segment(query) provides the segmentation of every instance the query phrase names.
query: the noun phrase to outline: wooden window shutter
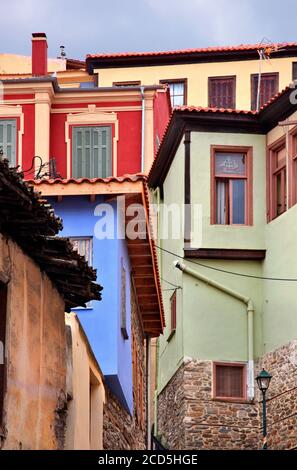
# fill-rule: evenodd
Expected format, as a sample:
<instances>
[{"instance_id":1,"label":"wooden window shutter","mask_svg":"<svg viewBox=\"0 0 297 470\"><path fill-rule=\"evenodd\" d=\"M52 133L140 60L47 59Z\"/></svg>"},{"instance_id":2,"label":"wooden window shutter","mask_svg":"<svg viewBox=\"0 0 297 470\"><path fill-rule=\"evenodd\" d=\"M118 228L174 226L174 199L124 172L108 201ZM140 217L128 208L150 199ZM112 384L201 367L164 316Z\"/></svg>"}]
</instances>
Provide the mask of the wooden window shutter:
<instances>
[{"instance_id":1,"label":"wooden window shutter","mask_svg":"<svg viewBox=\"0 0 297 470\"><path fill-rule=\"evenodd\" d=\"M104 178L112 175L112 167L111 126L107 127L73 127L73 133L72 156L72 177L77 178Z\"/></svg>"},{"instance_id":2,"label":"wooden window shutter","mask_svg":"<svg viewBox=\"0 0 297 470\"><path fill-rule=\"evenodd\" d=\"M279 73L266 73L261 75L260 103L260 107L266 104L278 91ZM253 74L251 80L252 80L251 85L251 106L252 110L256 110L257 106L258 81L258 74Z\"/></svg>"},{"instance_id":3,"label":"wooden window shutter","mask_svg":"<svg viewBox=\"0 0 297 470\"><path fill-rule=\"evenodd\" d=\"M0 283L0 427L3 420L3 410L5 390L6 385L5 368L5 344L6 332L7 310L7 287L4 283Z\"/></svg>"},{"instance_id":4,"label":"wooden window shutter","mask_svg":"<svg viewBox=\"0 0 297 470\"><path fill-rule=\"evenodd\" d=\"M228 108L233 109L236 107L235 98L235 91L236 77L209 77L209 106L217 108Z\"/></svg>"},{"instance_id":5,"label":"wooden window shutter","mask_svg":"<svg viewBox=\"0 0 297 470\"><path fill-rule=\"evenodd\" d=\"M240 365L240 366L215 365L215 381L216 385L215 396L221 398L245 398L244 381L244 377L245 367Z\"/></svg>"},{"instance_id":6,"label":"wooden window shutter","mask_svg":"<svg viewBox=\"0 0 297 470\"><path fill-rule=\"evenodd\" d=\"M175 291L171 298L170 302L171 310L171 330L172 332L176 330L176 310L177 304L176 300L177 298L176 291Z\"/></svg>"},{"instance_id":7,"label":"wooden window shutter","mask_svg":"<svg viewBox=\"0 0 297 470\"><path fill-rule=\"evenodd\" d=\"M293 62L292 65L292 80L297 80L297 62Z\"/></svg>"},{"instance_id":8,"label":"wooden window shutter","mask_svg":"<svg viewBox=\"0 0 297 470\"><path fill-rule=\"evenodd\" d=\"M12 166L16 165L16 120L0 120L0 149L2 148L3 152L3 156L7 158Z\"/></svg>"}]
</instances>

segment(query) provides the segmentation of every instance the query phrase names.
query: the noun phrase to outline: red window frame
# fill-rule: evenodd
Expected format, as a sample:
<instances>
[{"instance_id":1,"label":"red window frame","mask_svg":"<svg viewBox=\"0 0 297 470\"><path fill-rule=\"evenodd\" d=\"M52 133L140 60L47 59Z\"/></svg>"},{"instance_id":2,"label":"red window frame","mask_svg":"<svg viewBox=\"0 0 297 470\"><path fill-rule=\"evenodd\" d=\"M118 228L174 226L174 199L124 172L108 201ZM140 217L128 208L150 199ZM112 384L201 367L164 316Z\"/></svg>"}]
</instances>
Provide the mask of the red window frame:
<instances>
[{"instance_id":1,"label":"red window frame","mask_svg":"<svg viewBox=\"0 0 297 470\"><path fill-rule=\"evenodd\" d=\"M243 402L247 402L247 368L246 363L238 362L213 362L213 399L221 401ZM235 396L231 395L231 393L227 396L222 396L222 394L217 393L218 383L217 367L229 369L232 368L236 368L241 369L241 384L242 394L239 396ZM226 379L230 381L230 377ZM230 387L230 382L229 385Z\"/></svg>"},{"instance_id":2,"label":"red window frame","mask_svg":"<svg viewBox=\"0 0 297 470\"><path fill-rule=\"evenodd\" d=\"M216 77L208 77L208 103L209 107L214 108L223 108L236 109L236 76L220 76Z\"/></svg>"},{"instance_id":3,"label":"red window frame","mask_svg":"<svg viewBox=\"0 0 297 470\"><path fill-rule=\"evenodd\" d=\"M284 213L288 208L289 205L287 199L287 170L288 172L286 157L282 159L278 164L277 157L280 152L285 149L286 151L286 137L283 136L268 147L267 170L268 189L267 192L268 206L267 215L268 221L273 220ZM280 202L278 201L280 196Z\"/></svg>"},{"instance_id":4,"label":"red window frame","mask_svg":"<svg viewBox=\"0 0 297 470\"><path fill-rule=\"evenodd\" d=\"M234 146L211 146L211 224L215 225L242 226L253 225L253 151L252 147ZM228 210L227 223L225 224L217 224L217 193L216 184L219 179L227 181L234 179L246 179L245 190L245 224L232 224L232 205L226 202L227 212ZM216 154L218 153L224 153L228 154L237 153L241 153L245 155L245 160L246 174L244 175L229 174L228 176L216 174L215 168ZM229 197L228 200L232 202L232 195L229 191ZM231 186L230 191L232 191Z\"/></svg>"}]
</instances>

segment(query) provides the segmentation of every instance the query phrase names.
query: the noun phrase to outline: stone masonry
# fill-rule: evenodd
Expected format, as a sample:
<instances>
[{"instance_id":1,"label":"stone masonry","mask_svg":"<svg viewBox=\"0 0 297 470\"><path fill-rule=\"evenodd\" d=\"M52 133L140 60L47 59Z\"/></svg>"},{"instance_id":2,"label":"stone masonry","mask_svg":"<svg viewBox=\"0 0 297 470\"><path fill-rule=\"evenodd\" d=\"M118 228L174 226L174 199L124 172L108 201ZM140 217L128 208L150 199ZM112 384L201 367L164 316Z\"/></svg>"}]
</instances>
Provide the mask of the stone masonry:
<instances>
[{"instance_id":1,"label":"stone masonry","mask_svg":"<svg viewBox=\"0 0 297 470\"><path fill-rule=\"evenodd\" d=\"M131 299L131 323L132 335L134 338L132 354L135 362L137 357L137 377L133 374L134 379L138 379L133 381L133 393L134 411L132 416L127 412L112 393L107 388L106 393L106 403L104 407L103 428L103 445L105 450L144 450L146 447L146 398L145 363L145 343L134 292L132 288ZM136 387L138 390L138 397L141 388L142 402L142 409L140 414L136 401Z\"/></svg>"},{"instance_id":2,"label":"stone masonry","mask_svg":"<svg viewBox=\"0 0 297 470\"><path fill-rule=\"evenodd\" d=\"M237 449L256 449L262 447L262 418L261 414L262 404L257 389L255 403L236 403L225 401L217 401L212 399L212 361L189 361L184 362L177 372L158 397L158 433L166 447L170 449L210 449L214 450ZM256 365L256 374L263 367L271 373L273 377L267 396L268 438L268 448L277 450L287 449L297 449L297 340L264 356Z\"/></svg>"}]
</instances>

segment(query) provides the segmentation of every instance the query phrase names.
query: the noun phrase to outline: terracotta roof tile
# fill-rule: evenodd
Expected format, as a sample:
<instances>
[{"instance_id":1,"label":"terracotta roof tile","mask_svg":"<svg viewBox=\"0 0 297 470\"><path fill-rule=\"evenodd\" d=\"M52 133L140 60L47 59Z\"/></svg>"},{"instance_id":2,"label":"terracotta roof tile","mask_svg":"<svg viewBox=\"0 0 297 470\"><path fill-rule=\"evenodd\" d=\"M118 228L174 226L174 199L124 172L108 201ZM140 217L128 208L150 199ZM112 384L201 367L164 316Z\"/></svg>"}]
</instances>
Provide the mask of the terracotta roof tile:
<instances>
[{"instance_id":1,"label":"terracotta roof tile","mask_svg":"<svg viewBox=\"0 0 297 470\"><path fill-rule=\"evenodd\" d=\"M219 46L200 48L194 48L179 50L160 51L142 52L134 52L112 53L107 53L89 54L85 57L90 58L97 58L101 59L114 58L141 57L167 56L174 55L178 54L179 55L203 53L217 53L224 52L257 51L261 47L265 46L269 46L269 44L264 44L259 43L255 44L243 44L232 46ZM297 47L297 42L286 42L284 43L277 43L272 45L273 47L277 47L278 49L283 48Z\"/></svg>"},{"instance_id":2,"label":"terracotta roof tile","mask_svg":"<svg viewBox=\"0 0 297 470\"><path fill-rule=\"evenodd\" d=\"M41 185L45 184L47 185L62 184L66 185L72 183L79 185L79 184L86 183L94 184L99 183L110 183L114 182L118 183L129 182L146 181L147 177L145 174L139 173L131 175L127 174L120 177L116 177L114 176L106 178L95 178L91 179L87 178L83 178L77 179L73 178L65 179L61 178L53 179L30 180L28 181L35 184L33 185Z\"/></svg>"}]
</instances>

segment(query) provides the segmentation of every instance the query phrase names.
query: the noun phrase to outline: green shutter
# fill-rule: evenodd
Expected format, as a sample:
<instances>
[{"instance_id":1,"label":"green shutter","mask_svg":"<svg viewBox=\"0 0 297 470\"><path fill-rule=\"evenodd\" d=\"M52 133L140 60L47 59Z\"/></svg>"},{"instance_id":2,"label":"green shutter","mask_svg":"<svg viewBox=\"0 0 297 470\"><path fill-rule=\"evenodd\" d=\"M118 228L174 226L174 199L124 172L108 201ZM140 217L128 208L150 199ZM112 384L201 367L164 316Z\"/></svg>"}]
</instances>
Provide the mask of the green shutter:
<instances>
[{"instance_id":1,"label":"green shutter","mask_svg":"<svg viewBox=\"0 0 297 470\"><path fill-rule=\"evenodd\" d=\"M111 130L111 127L74 127L73 132L72 159L72 177L77 178L85 177L90 178L106 177L111 176L112 172Z\"/></svg>"},{"instance_id":2,"label":"green shutter","mask_svg":"<svg viewBox=\"0 0 297 470\"><path fill-rule=\"evenodd\" d=\"M3 156L7 158L12 166L16 165L16 120L0 120L0 147L3 151Z\"/></svg>"}]
</instances>

